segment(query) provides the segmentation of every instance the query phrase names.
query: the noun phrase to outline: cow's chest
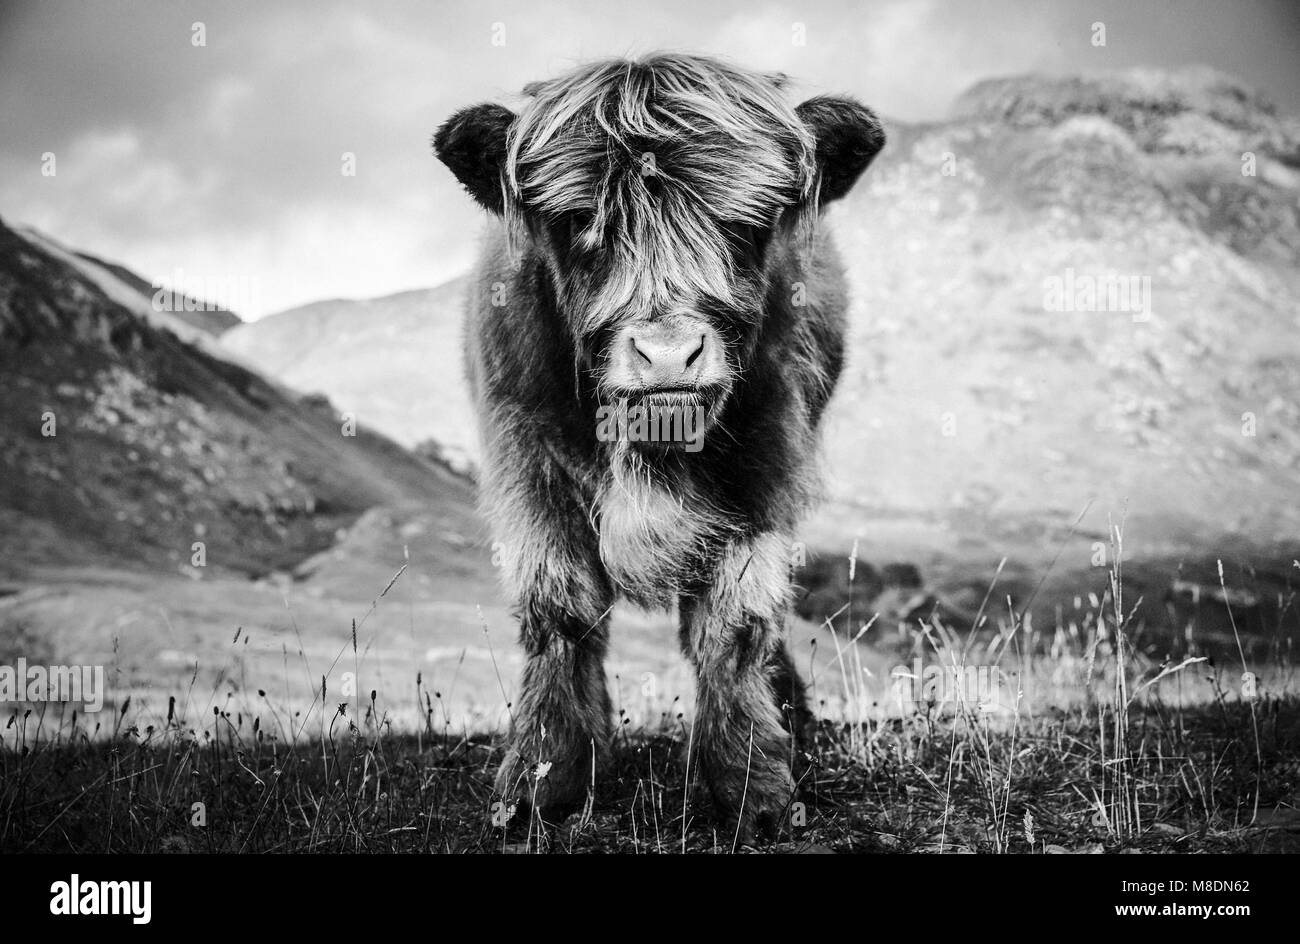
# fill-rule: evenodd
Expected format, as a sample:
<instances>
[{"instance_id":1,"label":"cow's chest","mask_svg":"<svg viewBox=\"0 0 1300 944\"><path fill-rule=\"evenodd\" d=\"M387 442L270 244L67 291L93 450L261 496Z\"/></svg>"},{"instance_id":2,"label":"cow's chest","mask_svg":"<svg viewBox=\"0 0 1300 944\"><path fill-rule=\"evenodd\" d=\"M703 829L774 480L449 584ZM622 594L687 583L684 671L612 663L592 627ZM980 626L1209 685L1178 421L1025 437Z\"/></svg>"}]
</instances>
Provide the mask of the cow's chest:
<instances>
[{"instance_id":1,"label":"cow's chest","mask_svg":"<svg viewBox=\"0 0 1300 944\"><path fill-rule=\"evenodd\" d=\"M638 478L612 481L598 498L595 518L599 533L600 556L610 578L625 596L639 605L654 608L670 606L676 595L698 570L701 559L720 532L718 521L706 510L706 506L688 491L676 492Z\"/></svg>"}]
</instances>

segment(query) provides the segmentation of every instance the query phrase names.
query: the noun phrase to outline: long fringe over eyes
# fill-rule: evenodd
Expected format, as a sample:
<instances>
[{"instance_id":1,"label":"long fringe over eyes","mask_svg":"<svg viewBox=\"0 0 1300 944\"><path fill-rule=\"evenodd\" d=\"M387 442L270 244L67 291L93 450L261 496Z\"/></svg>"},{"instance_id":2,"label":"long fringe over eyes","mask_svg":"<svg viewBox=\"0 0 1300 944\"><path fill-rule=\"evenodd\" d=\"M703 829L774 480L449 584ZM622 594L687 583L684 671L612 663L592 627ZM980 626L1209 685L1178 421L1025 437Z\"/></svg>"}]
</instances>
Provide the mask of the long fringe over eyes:
<instances>
[{"instance_id":1,"label":"long fringe over eyes","mask_svg":"<svg viewBox=\"0 0 1300 944\"><path fill-rule=\"evenodd\" d=\"M815 218L817 177L813 136L781 94L782 77L747 71L710 58L666 53L638 61L608 60L588 64L555 79L528 86L529 100L510 130L503 186L508 230L516 247L523 244L524 206L550 222L575 221L575 246L591 251L603 248L612 254L609 276L591 310L608 313L630 308L647 312L675 299L710 297L724 304L735 304L732 256L725 225L790 226L807 235Z\"/></svg>"}]
</instances>

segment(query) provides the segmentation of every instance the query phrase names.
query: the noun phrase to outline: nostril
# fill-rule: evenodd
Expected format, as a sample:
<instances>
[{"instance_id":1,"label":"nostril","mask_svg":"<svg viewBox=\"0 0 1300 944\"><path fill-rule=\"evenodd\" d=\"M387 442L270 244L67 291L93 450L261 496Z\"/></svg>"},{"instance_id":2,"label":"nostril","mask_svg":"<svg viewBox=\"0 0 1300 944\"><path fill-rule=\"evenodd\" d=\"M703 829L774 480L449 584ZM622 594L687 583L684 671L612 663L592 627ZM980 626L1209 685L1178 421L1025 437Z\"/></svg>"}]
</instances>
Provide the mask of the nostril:
<instances>
[{"instance_id":1,"label":"nostril","mask_svg":"<svg viewBox=\"0 0 1300 944\"><path fill-rule=\"evenodd\" d=\"M703 352L705 345L705 336L701 333L699 344L687 359L685 365L688 369L693 365Z\"/></svg>"},{"instance_id":2,"label":"nostril","mask_svg":"<svg viewBox=\"0 0 1300 944\"><path fill-rule=\"evenodd\" d=\"M653 366L653 359L641 349L637 344L635 338L631 338L631 345L633 349L644 361L647 366Z\"/></svg>"}]
</instances>

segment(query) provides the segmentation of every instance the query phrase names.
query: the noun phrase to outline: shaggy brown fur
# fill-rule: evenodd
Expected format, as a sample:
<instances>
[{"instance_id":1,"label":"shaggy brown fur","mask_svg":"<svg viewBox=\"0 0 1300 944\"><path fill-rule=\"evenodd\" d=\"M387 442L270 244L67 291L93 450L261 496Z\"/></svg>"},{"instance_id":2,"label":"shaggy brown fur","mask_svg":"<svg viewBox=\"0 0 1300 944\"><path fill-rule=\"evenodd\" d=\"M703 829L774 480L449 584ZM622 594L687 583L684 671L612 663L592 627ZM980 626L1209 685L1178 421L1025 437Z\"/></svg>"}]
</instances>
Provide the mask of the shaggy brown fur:
<instances>
[{"instance_id":1,"label":"shaggy brown fur","mask_svg":"<svg viewBox=\"0 0 1300 944\"><path fill-rule=\"evenodd\" d=\"M505 583L518 608L527 659L508 752L496 789L554 823L580 806L612 733L604 670L609 610L619 596L644 607L679 607L681 645L697 669L696 763L721 812L743 833L775 821L795 791L790 762L810 715L783 638L793 531L817 491L814 464L819 420L841 369L846 299L842 267L816 219L824 205L844 195L885 142L873 113L849 99L817 98L792 108L781 95L782 80L701 57L659 54L640 61L601 61L528 88L519 114L488 104L459 111L438 130L434 149L472 196L495 215L469 296L467 359L483 440L482 501L503 552ZM702 417L703 447L600 435L599 411L616 403L642 410L695 410Z\"/></svg>"}]
</instances>

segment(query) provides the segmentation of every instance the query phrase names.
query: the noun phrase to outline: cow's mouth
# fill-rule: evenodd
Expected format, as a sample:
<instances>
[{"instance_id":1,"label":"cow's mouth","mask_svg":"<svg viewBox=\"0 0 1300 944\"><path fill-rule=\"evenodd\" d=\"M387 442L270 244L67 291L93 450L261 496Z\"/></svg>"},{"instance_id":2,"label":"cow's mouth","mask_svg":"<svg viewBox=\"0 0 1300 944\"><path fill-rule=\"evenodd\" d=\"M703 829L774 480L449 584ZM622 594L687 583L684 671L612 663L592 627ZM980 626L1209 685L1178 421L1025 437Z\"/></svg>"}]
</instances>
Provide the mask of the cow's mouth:
<instances>
[{"instance_id":1,"label":"cow's mouth","mask_svg":"<svg viewBox=\"0 0 1300 944\"><path fill-rule=\"evenodd\" d=\"M636 448L648 451L683 451L694 454L704 448L705 435L713 424L719 402L719 392L699 387L680 387L630 391L619 393L605 415L610 419L604 438L616 438L627 442Z\"/></svg>"},{"instance_id":2,"label":"cow's mouth","mask_svg":"<svg viewBox=\"0 0 1300 944\"><path fill-rule=\"evenodd\" d=\"M707 409L708 399L699 388L691 387L665 388L634 394L629 397L629 402L649 408L676 409L692 409L698 407Z\"/></svg>"}]
</instances>

